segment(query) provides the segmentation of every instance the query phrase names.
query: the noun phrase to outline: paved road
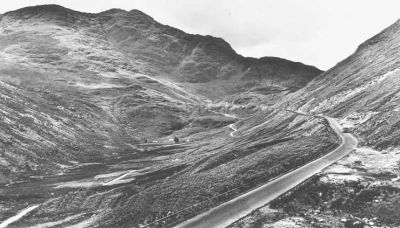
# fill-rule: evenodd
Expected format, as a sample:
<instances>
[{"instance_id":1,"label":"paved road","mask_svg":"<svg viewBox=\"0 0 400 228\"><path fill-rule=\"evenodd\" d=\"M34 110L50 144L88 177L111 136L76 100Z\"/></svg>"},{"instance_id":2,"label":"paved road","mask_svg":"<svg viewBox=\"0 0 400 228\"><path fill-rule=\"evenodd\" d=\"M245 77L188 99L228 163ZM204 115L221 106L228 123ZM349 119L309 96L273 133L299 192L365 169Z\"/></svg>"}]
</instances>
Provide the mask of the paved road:
<instances>
[{"instance_id":1,"label":"paved road","mask_svg":"<svg viewBox=\"0 0 400 228\"><path fill-rule=\"evenodd\" d=\"M268 183L223 204L195 217L184 222L175 227L180 228L214 228L225 227L252 212L252 211L265 205L271 201L314 175L346 155L351 151L356 148L358 142L356 138L350 134L346 133L342 133L342 129L336 120L332 118L326 118L335 132L341 138L341 144L336 149L322 157L307 164Z\"/></svg>"}]
</instances>

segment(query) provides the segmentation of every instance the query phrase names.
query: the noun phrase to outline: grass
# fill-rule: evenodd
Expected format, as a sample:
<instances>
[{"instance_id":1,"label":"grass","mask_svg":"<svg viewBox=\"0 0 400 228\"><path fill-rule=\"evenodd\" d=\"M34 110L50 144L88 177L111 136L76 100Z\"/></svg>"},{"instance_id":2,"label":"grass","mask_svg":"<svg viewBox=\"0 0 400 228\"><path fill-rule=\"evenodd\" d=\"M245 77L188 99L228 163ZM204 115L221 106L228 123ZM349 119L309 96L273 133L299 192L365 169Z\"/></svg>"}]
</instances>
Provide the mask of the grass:
<instances>
[{"instance_id":1,"label":"grass","mask_svg":"<svg viewBox=\"0 0 400 228\"><path fill-rule=\"evenodd\" d=\"M170 218L159 223L158 226L169 226L235 197L261 184L265 183L270 179L308 162L328 152L335 146L336 140L323 120L314 120L310 123L298 120L298 124L291 123L297 118L290 115L283 119L275 113L269 117L269 123L263 128L256 130L253 134L233 140L229 143L220 141L225 146L217 146L223 135L217 134L219 138L215 137L217 153L210 147L205 146L191 155L199 159L193 159L193 163L177 173L165 179L154 180L146 183L136 183L144 189L137 193L131 193L128 187L122 187L118 189L119 195L111 203L112 211L106 213L101 223L106 226L120 226L146 224L177 212L184 210ZM311 134L307 136L302 136L307 132Z\"/></svg>"},{"instance_id":2,"label":"grass","mask_svg":"<svg viewBox=\"0 0 400 228\"><path fill-rule=\"evenodd\" d=\"M83 211L97 213L102 210L103 215L99 223L103 226L115 226L120 227L151 223L165 217L169 216L153 226L170 226L233 198L262 184L273 178L302 165L332 150L337 141L325 121L284 112L268 112L253 118L245 125L240 125L239 130L255 129L250 133L234 139L230 137L226 127L213 129L195 134L195 140L181 147L175 146L164 151L156 148L137 154L137 159L159 161L149 165L152 171L138 176L132 182L109 187L96 187L74 191L60 195L55 199L47 203L30 219L25 220L27 225L39 221L46 221L56 213L58 218L71 214L77 214ZM266 124L258 128L253 128L263 120Z\"/></svg>"}]
</instances>

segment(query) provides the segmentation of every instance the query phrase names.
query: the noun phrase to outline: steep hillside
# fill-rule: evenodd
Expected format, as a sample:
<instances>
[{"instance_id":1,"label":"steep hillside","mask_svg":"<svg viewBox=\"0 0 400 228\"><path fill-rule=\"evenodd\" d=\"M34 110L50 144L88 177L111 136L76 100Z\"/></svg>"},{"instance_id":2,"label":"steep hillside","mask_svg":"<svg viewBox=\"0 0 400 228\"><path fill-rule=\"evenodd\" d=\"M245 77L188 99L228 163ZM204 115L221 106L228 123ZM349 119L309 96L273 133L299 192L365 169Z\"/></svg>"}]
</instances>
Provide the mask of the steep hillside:
<instances>
[{"instance_id":1,"label":"steep hillside","mask_svg":"<svg viewBox=\"0 0 400 228\"><path fill-rule=\"evenodd\" d=\"M114 122L110 116L100 108L80 100L70 101L44 91L28 90L5 83L0 82L0 110L1 114L0 143L1 147L0 164L0 183L7 183L26 173L32 176L60 172L77 163L97 157L110 156L115 152L129 148L125 143L136 140L129 137L118 124Z\"/></svg>"},{"instance_id":2,"label":"steep hillside","mask_svg":"<svg viewBox=\"0 0 400 228\"><path fill-rule=\"evenodd\" d=\"M301 88L322 71L316 68L282 59L269 57L258 59L241 57L222 39L209 36L192 35L171 27L158 23L149 16L137 10L128 11L118 10L111 10L96 14L89 14L77 12L54 5L47 5L25 8L4 14L0 23L1 35L0 41L3 58L9 62L22 64L32 67L55 71L68 74L67 82L72 83L81 80L91 80L96 79L101 81L108 75L132 75L138 73L165 78L178 82L188 90L196 94L200 94L210 98L215 98L222 95L245 91L256 86L261 88L277 85L291 91Z\"/></svg>"},{"instance_id":3,"label":"steep hillside","mask_svg":"<svg viewBox=\"0 0 400 228\"><path fill-rule=\"evenodd\" d=\"M91 109L83 111L88 115L99 117L91 123L97 126L103 126L104 118L110 122L106 125L119 130L115 138L128 139L135 141L147 139L155 140L191 126L191 122L198 117L195 111L209 103L209 99L230 93L238 93L255 88L262 96L263 90L270 90L271 86L280 88L280 91L292 92L303 86L321 71L316 68L278 58L245 58L239 55L222 39L207 36L191 35L174 28L160 24L147 15L137 10L127 11L113 9L97 14L82 13L54 5L44 5L25 8L3 14L0 19L0 80L12 83L45 101L50 95L69 105L85 104ZM6 105L21 105L16 101L11 101ZM49 105L58 106L53 101ZM82 121L90 120L82 116ZM72 137L80 138L74 133Z\"/></svg>"},{"instance_id":4,"label":"steep hillside","mask_svg":"<svg viewBox=\"0 0 400 228\"><path fill-rule=\"evenodd\" d=\"M42 205L27 220L13 225L18 227L42 223L43 226L62 224L82 226L91 215L97 226L102 224L128 226L134 224L151 222L155 219L199 202L207 202L192 212L179 217L176 222L243 192L276 176L323 154L336 145L336 140L326 123L320 119L298 115L292 112L267 110L258 112L303 87L322 71L314 67L274 57L249 58L239 55L222 39L209 36L193 35L159 23L147 15L137 10L127 11L114 9L96 14L81 13L54 4L24 8L0 15L0 143L1 147L0 160L0 221L9 218L28 204ZM251 118L246 108L243 115L250 118L240 120L235 116L222 112L221 107L232 105L255 105ZM172 136L178 136L181 142L175 145L171 143ZM224 196L220 195L230 188L237 189Z\"/></svg>"},{"instance_id":5,"label":"steep hillside","mask_svg":"<svg viewBox=\"0 0 400 228\"><path fill-rule=\"evenodd\" d=\"M337 139L324 119L299 115L292 112L271 110L261 115L253 116L250 120L238 122L236 126L239 130L232 135L227 127L210 130L205 133L198 133L191 137L193 142L171 147L149 149L138 158L122 165L126 165L133 161L161 162L146 170L138 170L126 177L129 182L125 184L118 183L114 186L94 185L90 188L81 187L79 183L75 183L74 191L56 198L44 204L28 218L14 225L19 226L27 226L33 224L60 223L64 225L81 224L86 224L91 227L140 227L151 222L150 227L168 227L192 216L201 211L217 205L269 180L295 167L300 166L316 158L333 149L338 144ZM165 217L169 217L156 224L152 222ZM74 220L68 220L72 215L76 216ZM97 181L91 177L90 181Z\"/></svg>"},{"instance_id":6,"label":"steep hillside","mask_svg":"<svg viewBox=\"0 0 400 228\"><path fill-rule=\"evenodd\" d=\"M400 47L399 43L400 39L400 22L397 22L391 26L359 46L355 53L332 68L317 78L311 83L299 91L289 96L281 103L284 105L294 107L307 112L324 113L333 116L341 118L346 125L361 139L363 144L379 149L383 149L399 146L400 126L399 104L400 94L400 83L399 79L400 73Z\"/></svg>"},{"instance_id":7,"label":"steep hillside","mask_svg":"<svg viewBox=\"0 0 400 228\"><path fill-rule=\"evenodd\" d=\"M300 111L326 115L338 118L345 130L356 135L362 144L348 156L325 170L300 188L253 213L236 223L231 227L246 227L254 225L277 226L284 224L288 226L309 227L400 227L399 215L400 201L400 174L399 170L400 158L399 140L400 134L400 80L400 20L359 46L353 54L326 72L317 77L302 89L285 97L275 107L296 109Z\"/></svg>"}]
</instances>

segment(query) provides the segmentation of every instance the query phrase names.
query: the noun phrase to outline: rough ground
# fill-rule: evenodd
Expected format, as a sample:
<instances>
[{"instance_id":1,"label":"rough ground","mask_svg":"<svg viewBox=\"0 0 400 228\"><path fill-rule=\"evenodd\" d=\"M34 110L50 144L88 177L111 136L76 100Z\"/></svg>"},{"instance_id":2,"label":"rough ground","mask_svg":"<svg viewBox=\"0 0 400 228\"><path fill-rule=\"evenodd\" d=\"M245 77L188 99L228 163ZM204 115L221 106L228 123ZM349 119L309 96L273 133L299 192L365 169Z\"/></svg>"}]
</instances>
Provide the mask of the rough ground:
<instances>
[{"instance_id":1,"label":"rough ground","mask_svg":"<svg viewBox=\"0 0 400 228\"><path fill-rule=\"evenodd\" d=\"M349 227L357 223L362 224L366 227L400 227L399 212L400 183L398 178L400 161L399 150L393 150L380 152L366 148L359 148L344 159L326 169L323 173L292 193L256 211L232 225L232 227L286 227L281 225L291 220L293 226L308 227Z\"/></svg>"},{"instance_id":2,"label":"rough ground","mask_svg":"<svg viewBox=\"0 0 400 228\"><path fill-rule=\"evenodd\" d=\"M245 91L264 84L267 89L271 82L285 90L295 90L302 87L320 72L317 68L282 59L269 57L260 59L246 58L239 55L222 39L206 36L192 35L159 23L140 11L111 10L96 14L81 13L55 5L45 5L25 8L3 14L0 19L0 80L19 86L21 93L32 94L40 99L49 99L49 108L66 108L84 121L88 119L87 127L99 134L92 137L106 137L118 142L108 143L110 147L125 148L127 143L145 140L156 140L161 137L167 136L190 125L193 120L196 127L200 122L197 112L206 108L211 99L222 95ZM34 163L27 154L19 163L27 162ZM21 105L12 103L18 101L9 100L6 106ZM35 162L36 166L49 166L44 162ZM80 138L79 134L71 133L71 137ZM30 148L30 153L35 154L37 149ZM64 117L73 124L72 118ZM47 114L47 109L38 110ZM63 160L72 160L67 155ZM37 131L33 125L31 131ZM96 131L100 127L104 132Z\"/></svg>"},{"instance_id":3,"label":"rough ground","mask_svg":"<svg viewBox=\"0 0 400 228\"><path fill-rule=\"evenodd\" d=\"M176 146L170 150L148 149L144 158L153 161L158 160L162 161L140 175L133 175L136 179L126 184L115 185L114 187L93 185L88 188L78 185L81 189L60 196L42 206L23 221L14 224L17 226L63 220L69 216L83 213L96 214L92 226L115 226L122 227L145 224L178 211L189 206L202 202L194 211L190 210L166 222L177 222L197 212L208 208L233 197L278 175L317 157L321 156L321 151L329 151L336 145L336 140L329 127L324 121L287 112L278 112L260 115L238 128L238 137L232 138L228 127L198 133L190 137L190 143ZM88 218L83 216L74 220L74 224ZM221 194L229 190L229 194ZM255 129L247 132L249 128ZM317 141L319 146L315 146Z\"/></svg>"},{"instance_id":4,"label":"rough ground","mask_svg":"<svg viewBox=\"0 0 400 228\"><path fill-rule=\"evenodd\" d=\"M361 141L361 146L346 158L324 171L321 176L317 177L292 194L283 198L268 206L272 207L277 210L267 214L264 209L256 212L234 225L236 227L256 226L261 227L276 227L276 222L292 220L300 216L302 227L400 227L399 214L400 203L399 168L400 161L399 150L399 82L399 57L400 21L397 22L359 46L356 52L323 74L316 78L304 88L283 98L276 106L297 109L304 112L318 113L339 118L345 130L354 134Z\"/></svg>"},{"instance_id":5,"label":"rough ground","mask_svg":"<svg viewBox=\"0 0 400 228\"><path fill-rule=\"evenodd\" d=\"M41 224L42 227L73 225L77 227L109 225L128 226L148 222L198 202L208 202L174 221L179 221L200 211L224 201L295 166L321 155L320 150L332 147L337 143L325 123L288 113L252 108L253 104L273 105L280 98L300 89L321 72L315 67L274 57L266 57L258 59L240 56L222 39L209 36L192 35L160 23L138 10L126 11L114 9L96 14L81 13L55 5L46 5L20 9L0 15L0 221L4 220L33 205L41 205L11 226L17 227ZM223 197L217 195L237 186L237 190ZM181 139L181 144L174 145L170 142L174 135ZM234 124L238 130L232 138L230 126ZM230 102L232 110L220 110ZM246 107L235 110L236 104ZM238 112L240 119L232 114ZM312 145L319 141L318 148ZM260 101L270 99L268 103Z\"/></svg>"},{"instance_id":6,"label":"rough ground","mask_svg":"<svg viewBox=\"0 0 400 228\"><path fill-rule=\"evenodd\" d=\"M350 227L358 223L373 226L399 226L399 155L400 117L399 113L400 21L394 24L361 45L354 54L323 74L314 67L273 57L256 59L240 56L222 39L208 36L192 35L159 23L140 11L111 10L97 14L87 14L52 5L20 9L0 15L0 142L2 150L0 156L0 216L2 221L30 205L41 204L38 208L11 226L20 227L33 225L56 226L132 227L147 224L196 204L196 206L153 226L166 226L180 221L231 198L317 157L338 143L325 122L282 110L288 109L340 118L344 127L359 138L362 147L296 190L238 222L232 226L301 227ZM176 145L169 143L174 134L182 140ZM140 145L145 140L152 143Z\"/></svg>"}]
</instances>

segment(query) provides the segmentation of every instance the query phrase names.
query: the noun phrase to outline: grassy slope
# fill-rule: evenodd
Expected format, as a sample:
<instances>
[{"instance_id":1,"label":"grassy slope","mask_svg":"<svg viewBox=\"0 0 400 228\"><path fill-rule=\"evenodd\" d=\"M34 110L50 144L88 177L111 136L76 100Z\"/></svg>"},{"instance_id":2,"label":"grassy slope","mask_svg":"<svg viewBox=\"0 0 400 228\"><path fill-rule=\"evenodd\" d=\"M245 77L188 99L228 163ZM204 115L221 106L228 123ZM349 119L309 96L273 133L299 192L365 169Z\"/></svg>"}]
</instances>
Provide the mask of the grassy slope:
<instances>
[{"instance_id":1,"label":"grassy slope","mask_svg":"<svg viewBox=\"0 0 400 228\"><path fill-rule=\"evenodd\" d=\"M400 82L398 78L400 73L399 68L400 67L399 56L400 23L397 22L361 45L354 54L342 61L301 90L285 98L280 105L285 106L289 106L311 112L323 113L344 119L347 118L352 120L357 123L353 131L360 139L363 145L373 146L378 149L385 149L389 147L395 147L399 145L398 137L400 133L399 122L398 107L400 96L398 86Z\"/></svg>"},{"instance_id":2,"label":"grassy slope","mask_svg":"<svg viewBox=\"0 0 400 228\"><path fill-rule=\"evenodd\" d=\"M265 113L253 119L249 125L238 131L253 128L252 131L237 138L229 138L229 131L220 129L201 133L197 136L198 141L193 142L186 150L170 155L169 162L163 162L164 168L158 168L162 173L156 172L150 175L146 181L134 181L124 186L108 191L97 188L62 197L50 203L33 216L33 220L25 222L42 221L49 215L52 219L60 219L67 213L73 213L102 211L96 224L103 226L119 226L123 227L147 223L197 203L203 203L165 222L173 223L225 201L291 169L301 165L333 149L336 145L336 139L325 121L311 117L297 116L293 113L283 112ZM266 123L256 129L260 122ZM75 201L81 201L78 207L72 205L77 205ZM92 204L101 201L105 201L100 204ZM52 217L57 211L58 217ZM228 194L220 195L228 191Z\"/></svg>"},{"instance_id":3,"label":"grassy slope","mask_svg":"<svg viewBox=\"0 0 400 228\"><path fill-rule=\"evenodd\" d=\"M399 226L398 213L400 191L397 176L399 175L398 168L399 161L398 154L400 127L399 123L398 106L400 97L399 90L399 54L400 24L397 22L361 45L354 54L342 61L299 91L285 98L278 106L285 107L298 108L306 112L324 113L341 119L342 124L358 137L362 147L349 156L327 170L309 184L300 189L289 196L277 201L274 205L280 212L262 213L262 209L249 216L247 222L239 222L234 227L241 227L253 222L259 224L270 224L296 217L301 217L305 219L303 226L332 227L341 227L348 226L357 221L382 226Z\"/></svg>"},{"instance_id":4,"label":"grassy slope","mask_svg":"<svg viewBox=\"0 0 400 228\"><path fill-rule=\"evenodd\" d=\"M225 118L187 112L187 105L202 104L206 97L214 99L236 91L241 92L259 85L256 91L268 92L271 81L282 90L287 91L303 86L321 71L313 67L276 58L253 59L240 57L222 39L190 35L158 23L140 12L109 11L98 15L83 14L55 6L47 6L24 9L3 15L0 24L0 80L11 82L19 86L2 86L0 93L5 96L12 95L12 99L0 101L4 104L0 109L6 116L0 123L3 127L1 140L7 147L1 158L1 178L4 183L15 173L38 171L38 175L57 172L64 165L71 165L71 161L92 161L116 152L137 152L128 146L142 138L157 139L177 131L195 141L186 147L168 150L155 149L150 152L155 154L154 158L165 162L154 167L139 180L108 192L112 187L71 192L47 205L37 213L38 219L51 220L64 216L63 212L92 211L108 211L107 207L116 209L104 217L106 224L129 224L148 221L196 202L206 200L219 193L247 182L242 189L232 193L228 198L319 155L334 144L334 140L325 125L315 120L298 119L286 113L277 113L260 116L240 125L252 127L267 120L265 125L236 139L229 138L229 128L222 128L233 121ZM203 206L208 207L227 199L219 198ZM141 218L129 216L135 211L145 214ZM129 213L117 219L113 217L128 209ZM314 147L315 142L322 142L319 147ZM188 198L182 201L176 199L183 196ZM318 133L318 141L312 137ZM137 157L146 156L146 151ZM27 118L24 113L34 116Z\"/></svg>"},{"instance_id":5,"label":"grassy slope","mask_svg":"<svg viewBox=\"0 0 400 228\"><path fill-rule=\"evenodd\" d=\"M7 179L13 179L18 175L23 176L25 172L31 175L40 175L44 172L51 172L64 169L73 162L85 160L97 156L102 156L113 153L105 150L105 145L120 145L123 139L115 140L115 136L121 134L109 116L102 110L92 105L81 102L71 102L58 96L47 93L39 93L1 82L0 87L1 97L0 101L1 121L0 139L1 147L1 165L2 181L7 182Z\"/></svg>"}]
</instances>

